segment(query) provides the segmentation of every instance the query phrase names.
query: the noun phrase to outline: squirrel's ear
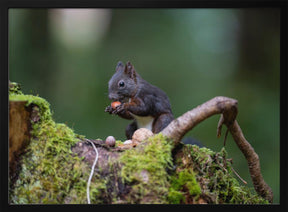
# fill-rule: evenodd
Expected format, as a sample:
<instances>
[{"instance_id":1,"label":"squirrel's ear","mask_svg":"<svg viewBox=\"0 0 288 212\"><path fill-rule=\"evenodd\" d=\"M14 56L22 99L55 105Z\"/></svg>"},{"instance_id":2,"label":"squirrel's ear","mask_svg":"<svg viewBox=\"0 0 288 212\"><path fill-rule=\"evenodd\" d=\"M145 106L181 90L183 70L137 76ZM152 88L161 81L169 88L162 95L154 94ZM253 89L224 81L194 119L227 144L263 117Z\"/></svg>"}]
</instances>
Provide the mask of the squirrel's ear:
<instances>
[{"instance_id":1,"label":"squirrel's ear","mask_svg":"<svg viewBox=\"0 0 288 212\"><path fill-rule=\"evenodd\" d=\"M120 61L119 61L116 66L116 70L115 68L116 72L124 68L124 64Z\"/></svg>"},{"instance_id":2,"label":"squirrel's ear","mask_svg":"<svg viewBox=\"0 0 288 212\"><path fill-rule=\"evenodd\" d=\"M125 72L130 78L136 78L136 72L133 65L132 65L130 61L129 60L126 64L124 73Z\"/></svg>"}]
</instances>

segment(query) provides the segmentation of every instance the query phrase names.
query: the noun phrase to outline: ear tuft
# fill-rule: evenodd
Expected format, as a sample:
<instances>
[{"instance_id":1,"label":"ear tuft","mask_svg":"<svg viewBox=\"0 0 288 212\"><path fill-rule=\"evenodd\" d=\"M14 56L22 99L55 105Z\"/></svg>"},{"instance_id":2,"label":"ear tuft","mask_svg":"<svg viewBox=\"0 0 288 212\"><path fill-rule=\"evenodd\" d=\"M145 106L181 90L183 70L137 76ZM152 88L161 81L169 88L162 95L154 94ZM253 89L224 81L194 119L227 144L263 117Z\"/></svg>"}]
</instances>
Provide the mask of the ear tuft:
<instances>
[{"instance_id":1,"label":"ear tuft","mask_svg":"<svg viewBox=\"0 0 288 212\"><path fill-rule=\"evenodd\" d=\"M132 71L134 68L131 62L129 60L126 64L125 71L126 69L127 73Z\"/></svg>"},{"instance_id":2,"label":"ear tuft","mask_svg":"<svg viewBox=\"0 0 288 212\"><path fill-rule=\"evenodd\" d=\"M134 68L134 67L130 61L129 60L126 64L125 69L125 73L131 78L136 78L136 72Z\"/></svg>"},{"instance_id":3,"label":"ear tuft","mask_svg":"<svg viewBox=\"0 0 288 212\"><path fill-rule=\"evenodd\" d=\"M123 65L122 61L119 61L116 66L116 70L115 68L116 72L124 68L124 63Z\"/></svg>"},{"instance_id":4,"label":"ear tuft","mask_svg":"<svg viewBox=\"0 0 288 212\"><path fill-rule=\"evenodd\" d=\"M131 62L129 61L125 64L128 66L133 66Z\"/></svg>"}]
</instances>

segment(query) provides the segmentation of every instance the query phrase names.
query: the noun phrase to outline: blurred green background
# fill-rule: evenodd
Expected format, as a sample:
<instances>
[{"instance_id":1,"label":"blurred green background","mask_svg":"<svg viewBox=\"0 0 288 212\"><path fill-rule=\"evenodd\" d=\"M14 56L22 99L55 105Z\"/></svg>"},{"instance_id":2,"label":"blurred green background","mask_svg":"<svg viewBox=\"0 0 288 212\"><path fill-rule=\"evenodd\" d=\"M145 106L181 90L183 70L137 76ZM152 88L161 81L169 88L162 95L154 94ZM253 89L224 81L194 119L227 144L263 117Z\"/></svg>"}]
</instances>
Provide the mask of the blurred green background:
<instances>
[{"instance_id":1,"label":"blurred green background","mask_svg":"<svg viewBox=\"0 0 288 212\"><path fill-rule=\"evenodd\" d=\"M239 106L238 121L246 138L251 144L260 157L262 173L266 182L271 186L274 193L274 203L279 203L280 177L279 125L280 113L280 9L252 9L247 9L9 9L9 80L22 84L22 90L27 94L36 94L50 101L55 121L65 123L78 133L92 139L100 138L104 139L111 134L118 139L125 140L124 130L129 121L104 112L105 107L110 104L108 97L108 81L113 74L118 61L126 62L130 60L140 75L148 81L164 90L170 98L173 112L176 117L216 96L222 95L237 99ZM223 138L216 139L216 130L219 114L201 123L187 135L198 139L206 146L218 152L223 146ZM248 186L253 187L245 158L229 135L226 145L228 157L233 159L234 169L248 182Z\"/></svg>"}]
</instances>

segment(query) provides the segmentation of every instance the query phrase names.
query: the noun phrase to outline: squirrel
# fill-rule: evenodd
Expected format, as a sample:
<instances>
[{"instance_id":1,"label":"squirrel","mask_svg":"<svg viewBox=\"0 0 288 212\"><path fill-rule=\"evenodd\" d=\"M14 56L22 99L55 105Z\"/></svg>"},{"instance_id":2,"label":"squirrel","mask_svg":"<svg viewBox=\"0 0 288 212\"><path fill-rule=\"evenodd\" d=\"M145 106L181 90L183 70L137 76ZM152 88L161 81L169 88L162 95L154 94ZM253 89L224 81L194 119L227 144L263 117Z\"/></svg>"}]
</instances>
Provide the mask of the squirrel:
<instances>
[{"instance_id":1,"label":"squirrel","mask_svg":"<svg viewBox=\"0 0 288 212\"><path fill-rule=\"evenodd\" d=\"M109 81L108 86L109 95L108 96L110 100L122 103L114 108L110 105L106 107L105 111L111 114L115 114L125 119L134 120L133 122L126 127L126 135L127 139L131 139L134 132L135 131L140 128L146 128L150 130L154 133L158 133L164 129L174 118L172 112L169 99L165 92L153 85L152 85L145 80L137 73L132 64L128 61L125 66L120 60L116 67L116 71Z\"/></svg>"}]
</instances>

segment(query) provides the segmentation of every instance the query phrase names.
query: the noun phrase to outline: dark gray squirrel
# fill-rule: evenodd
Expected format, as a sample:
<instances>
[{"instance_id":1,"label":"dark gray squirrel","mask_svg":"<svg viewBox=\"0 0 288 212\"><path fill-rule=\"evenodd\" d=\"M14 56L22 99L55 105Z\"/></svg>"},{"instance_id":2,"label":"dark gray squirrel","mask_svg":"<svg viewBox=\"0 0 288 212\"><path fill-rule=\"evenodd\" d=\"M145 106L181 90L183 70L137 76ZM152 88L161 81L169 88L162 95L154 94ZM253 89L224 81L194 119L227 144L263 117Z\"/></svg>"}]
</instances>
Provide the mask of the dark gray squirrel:
<instances>
[{"instance_id":1,"label":"dark gray squirrel","mask_svg":"<svg viewBox=\"0 0 288 212\"><path fill-rule=\"evenodd\" d=\"M152 85L145 80L137 73L132 64L128 61L125 66L120 60L116 67L116 71L109 81L108 85L109 95L109 99L113 101L118 101L122 103L114 108L110 105L106 107L105 111L111 114L115 114L126 119L133 120L133 122L126 127L126 135L127 139L131 139L134 132L140 128L146 128L150 130L154 133L158 133L164 129L174 119L169 99L165 92L153 85ZM188 138L185 143L197 143L195 139Z\"/></svg>"},{"instance_id":2,"label":"dark gray squirrel","mask_svg":"<svg viewBox=\"0 0 288 212\"><path fill-rule=\"evenodd\" d=\"M139 128L146 128L150 130L154 133L158 133L162 130L174 119L168 97L164 91L153 85L152 85L145 80L137 73L132 64L128 61L125 66L120 60L116 67L116 72L109 81L109 99L113 101L118 101L122 104L114 108L111 106L106 107L105 111L111 114L116 114L122 118L134 120L133 122L126 127L126 135L127 139L131 139L134 132Z\"/></svg>"}]
</instances>

